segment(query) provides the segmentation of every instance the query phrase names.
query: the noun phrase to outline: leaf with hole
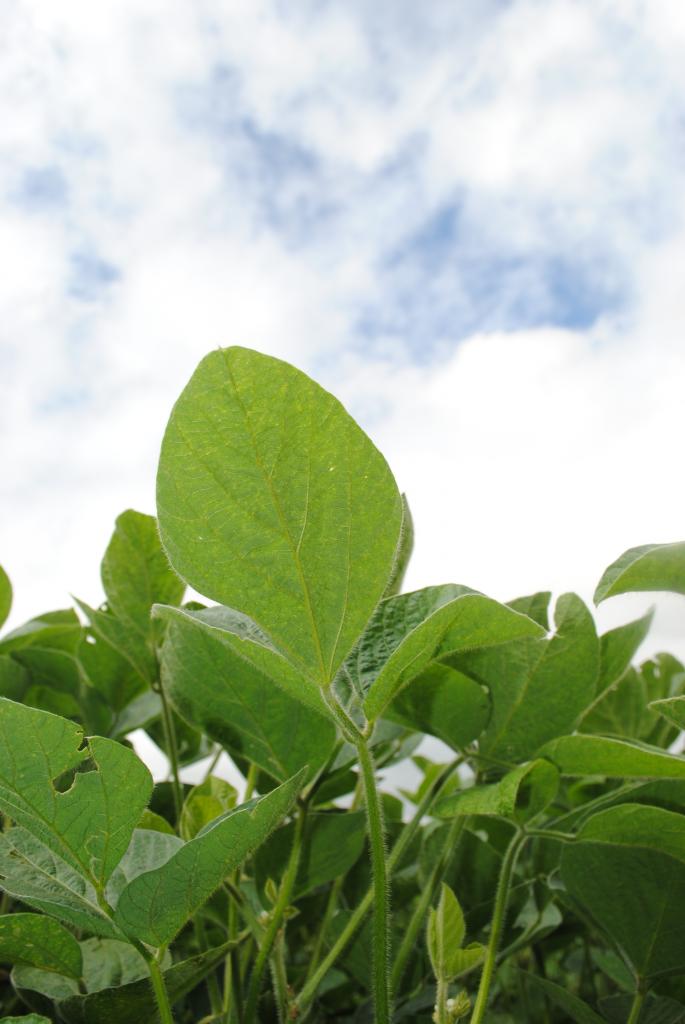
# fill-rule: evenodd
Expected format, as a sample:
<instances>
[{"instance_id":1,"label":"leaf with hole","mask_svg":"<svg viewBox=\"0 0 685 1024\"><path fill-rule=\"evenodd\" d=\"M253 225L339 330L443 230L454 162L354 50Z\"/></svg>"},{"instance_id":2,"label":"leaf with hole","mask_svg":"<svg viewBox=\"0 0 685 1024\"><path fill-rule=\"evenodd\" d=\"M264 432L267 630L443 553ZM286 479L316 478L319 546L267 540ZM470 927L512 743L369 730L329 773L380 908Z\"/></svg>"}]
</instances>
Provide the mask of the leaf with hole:
<instances>
[{"instance_id":1,"label":"leaf with hole","mask_svg":"<svg viewBox=\"0 0 685 1024\"><path fill-rule=\"evenodd\" d=\"M130 749L99 736L85 741L81 728L65 719L0 698L0 808L74 869L100 893L125 851L137 822L151 795L152 781L149 771ZM74 778L65 793L55 787L54 781L70 774Z\"/></svg>"}]
</instances>

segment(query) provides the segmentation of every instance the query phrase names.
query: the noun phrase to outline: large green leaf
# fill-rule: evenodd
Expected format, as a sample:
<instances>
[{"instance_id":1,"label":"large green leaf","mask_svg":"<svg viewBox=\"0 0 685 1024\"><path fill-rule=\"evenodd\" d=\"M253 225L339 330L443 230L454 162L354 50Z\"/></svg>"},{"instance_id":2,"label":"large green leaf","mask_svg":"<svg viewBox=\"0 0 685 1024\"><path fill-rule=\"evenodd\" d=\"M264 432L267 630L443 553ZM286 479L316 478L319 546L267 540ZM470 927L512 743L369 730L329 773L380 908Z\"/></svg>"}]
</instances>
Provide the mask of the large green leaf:
<instances>
[{"instance_id":1,"label":"large green leaf","mask_svg":"<svg viewBox=\"0 0 685 1024\"><path fill-rule=\"evenodd\" d=\"M436 816L451 817L461 815L479 815L515 818L520 821L528 821L540 814L553 800L557 792L559 779L557 769L547 760L539 759L513 769L496 783L476 786L456 792L440 801L435 808Z\"/></svg>"},{"instance_id":2,"label":"large green leaf","mask_svg":"<svg viewBox=\"0 0 685 1024\"><path fill-rule=\"evenodd\" d=\"M151 633L150 612L152 605L157 603L173 605L180 603L185 588L183 583L173 571L162 548L155 518L132 510L127 510L118 516L114 531L102 561L101 572L103 585L110 611L146 639Z\"/></svg>"},{"instance_id":3,"label":"large green leaf","mask_svg":"<svg viewBox=\"0 0 685 1024\"><path fill-rule=\"evenodd\" d=\"M651 748L644 744L638 745L614 738L588 735L564 736L545 745L539 753L553 762L562 774L570 776L599 775L612 778L659 779L685 779L685 759L669 754L658 748Z\"/></svg>"},{"instance_id":4,"label":"large green leaf","mask_svg":"<svg viewBox=\"0 0 685 1024\"><path fill-rule=\"evenodd\" d=\"M89 934L107 937L121 937L118 929L100 907L94 885L23 828L14 827L0 834L0 886L18 900L55 917Z\"/></svg>"},{"instance_id":5,"label":"large green leaf","mask_svg":"<svg viewBox=\"0 0 685 1024\"><path fill-rule=\"evenodd\" d=\"M194 613L159 607L156 611L168 624L161 660L163 685L181 714L232 753L248 759L281 782L307 763L312 775L328 760L336 740L335 727L329 719L302 702L301 696L310 693L316 708L323 709L319 691L303 683L301 675L275 650L249 620L229 609L215 609Z\"/></svg>"},{"instance_id":6,"label":"large green leaf","mask_svg":"<svg viewBox=\"0 0 685 1024\"><path fill-rule=\"evenodd\" d=\"M172 411L162 445L157 482L158 515L162 539L175 570L202 594L251 616L304 673L327 686L359 636L391 578L402 522L402 499L385 460L336 399L300 371L282 361L239 347L214 351L201 362Z\"/></svg>"},{"instance_id":7,"label":"large green leaf","mask_svg":"<svg viewBox=\"0 0 685 1024\"><path fill-rule=\"evenodd\" d=\"M364 709L370 721L377 719L405 686L422 674L432 661L447 658L461 651L496 646L522 637L541 636L543 629L531 619L483 595L467 592L444 604L416 626L394 649L371 685L364 703Z\"/></svg>"},{"instance_id":8,"label":"large green leaf","mask_svg":"<svg viewBox=\"0 0 685 1024\"><path fill-rule=\"evenodd\" d=\"M578 901L619 947L637 977L648 978L667 973L685 971L685 918L682 909L685 904L685 816L659 808L636 804L622 804L601 812L588 819L582 827L575 842L564 846L561 861L561 872L564 883L571 896Z\"/></svg>"},{"instance_id":9,"label":"large green leaf","mask_svg":"<svg viewBox=\"0 0 685 1024\"><path fill-rule=\"evenodd\" d=\"M166 946L190 918L218 887L224 878L260 846L290 810L304 779L304 771L300 773L265 796L228 812L219 818L173 854L166 863L133 879L120 894L114 919L127 934L156 947Z\"/></svg>"},{"instance_id":10,"label":"large green leaf","mask_svg":"<svg viewBox=\"0 0 685 1024\"><path fill-rule=\"evenodd\" d=\"M9 614L11 608L13 595L11 583L9 578L3 567L0 564L0 627L3 626Z\"/></svg>"},{"instance_id":11,"label":"large green leaf","mask_svg":"<svg viewBox=\"0 0 685 1024\"><path fill-rule=\"evenodd\" d=\"M528 639L489 651L469 651L454 662L456 666L489 687L494 710L487 728L479 743L480 750L488 756L514 763L529 759L547 741L571 731L594 697L599 665L599 645L592 617L583 602L574 593L559 597L555 611L556 633L549 639Z\"/></svg>"},{"instance_id":12,"label":"large green leaf","mask_svg":"<svg viewBox=\"0 0 685 1024\"><path fill-rule=\"evenodd\" d=\"M607 598L622 593L636 591L672 591L685 595L685 542L666 544L651 544L635 547L626 551L606 569L595 591L594 600L597 605Z\"/></svg>"},{"instance_id":13,"label":"large green leaf","mask_svg":"<svg viewBox=\"0 0 685 1024\"><path fill-rule=\"evenodd\" d=\"M55 920L38 914L26 913L18 913L0 916L0 961L16 964L22 963L78 979L82 972L82 960L80 947L74 936Z\"/></svg>"},{"instance_id":14,"label":"large green leaf","mask_svg":"<svg viewBox=\"0 0 685 1024\"><path fill-rule=\"evenodd\" d=\"M126 849L135 826L152 792L152 781L149 771L131 750L115 742L98 737L89 739L85 748L82 728L62 718L0 698L0 806L8 816L25 828L102 892L107 881ZM65 793L54 787L55 779L74 771L73 784ZM95 767L85 771L89 759Z\"/></svg>"}]
</instances>

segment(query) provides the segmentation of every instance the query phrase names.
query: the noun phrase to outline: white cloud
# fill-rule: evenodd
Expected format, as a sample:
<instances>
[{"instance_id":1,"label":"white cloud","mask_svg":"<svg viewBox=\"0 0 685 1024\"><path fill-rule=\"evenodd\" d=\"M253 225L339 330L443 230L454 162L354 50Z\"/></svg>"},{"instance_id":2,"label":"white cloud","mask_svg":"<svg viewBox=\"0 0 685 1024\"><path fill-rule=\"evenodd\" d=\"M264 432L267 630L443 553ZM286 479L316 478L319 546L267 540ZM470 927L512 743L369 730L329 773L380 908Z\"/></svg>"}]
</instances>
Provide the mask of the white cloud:
<instances>
[{"instance_id":1,"label":"white cloud","mask_svg":"<svg viewBox=\"0 0 685 1024\"><path fill-rule=\"evenodd\" d=\"M285 13L273 2L56 4L27 0L4 12L0 146L5 176L0 212L3 486L1 558L17 583L16 619L68 599L68 591L96 600L98 562L117 512L131 504L152 512L156 450L171 403L200 357L216 344L248 343L303 365L344 398L382 446L412 501L418 530L414 585L454 577L504 598L541 587L589 591L605 564L628 545L682 536L683 304L677 268L685 263L682 223L682 13L680 4L533 2L439 5L416 12L411 4L302 5ZM55 167L65 182L65 196L43 205L17 200L28 172ZM118 269L120 280L95 284L88 299L73 294L74 256L85 253ZM444 209L454 210L453 235L416 240ZM657 636L675 644L672 614L666 609Z\"/></svg>"}]
</instances>

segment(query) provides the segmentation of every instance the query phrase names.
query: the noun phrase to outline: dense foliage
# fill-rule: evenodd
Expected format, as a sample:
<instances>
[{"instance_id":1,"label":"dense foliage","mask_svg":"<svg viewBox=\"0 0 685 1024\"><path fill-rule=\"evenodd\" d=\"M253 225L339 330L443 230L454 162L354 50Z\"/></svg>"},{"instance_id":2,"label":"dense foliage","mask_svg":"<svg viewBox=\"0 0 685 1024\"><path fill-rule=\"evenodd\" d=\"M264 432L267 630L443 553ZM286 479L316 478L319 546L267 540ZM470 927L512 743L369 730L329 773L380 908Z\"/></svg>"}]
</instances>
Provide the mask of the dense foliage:
<instances>
[{"instance_id":1,"label":"dense foliage","mask_svg":"<svg viewBox=\"0 0 685 1024\"><path fill-rule=\"evenodd\" d=\"M577 595L543 592L501 603L463 585L448 583L402 594L401 583L413 543L409 510L383 457L339 403L299 370L248 349L230 348L206 356L174 407L163 442L158 473L158 519L129 510L120 516L101 565L106 603L44 613L0 639L0 757L1 1007L4 1021L116 1024L120 1022L425 1021L670 1024L685 1021L685 759L673 752L685 721L685 668L669 653L633 663L650 626L650 614L599 636L591 612ZM595 600L635 590L685 590L685 543L631 548L600 579ZM126 737L142 728L169 756L169 780L156 785ZM417 790L397 796L387 784L387 769L411 757L421 776ZM245 778L240 792L212 772L223 749ZM180 782L181 768L209 757L206 779L193 787ZM427 734L453 752L435 761L416 749ZM0 625L9 612L12 587L0 569ZM183 600L187 584L211 603Z\"/></svg>"}]
</instances>

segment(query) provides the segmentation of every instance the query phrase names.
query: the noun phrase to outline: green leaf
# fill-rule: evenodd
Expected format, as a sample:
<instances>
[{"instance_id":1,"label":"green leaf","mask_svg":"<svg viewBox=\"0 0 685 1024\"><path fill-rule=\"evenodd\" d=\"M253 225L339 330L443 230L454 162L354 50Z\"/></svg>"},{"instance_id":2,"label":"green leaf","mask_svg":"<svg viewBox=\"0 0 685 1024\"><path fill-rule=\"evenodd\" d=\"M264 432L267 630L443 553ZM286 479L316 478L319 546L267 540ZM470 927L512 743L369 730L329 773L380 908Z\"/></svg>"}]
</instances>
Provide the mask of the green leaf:
<instances>
[{"instance_id":1,"label":"green leaf","mask_svg":"<svg viewBox=\"0 0 685 1024\"><path fill-rule=\"evenodd\" d=\"M547 744L539 751L540 755L552 761L563 775L571 776L596 775L612 778L659 779L685 779L685 759L667 753L660 749L631 743L614 738L586 735L574 735L562 737Z\"/></svg>"},{"instance_id":2,"label":"green leaf","mask_svg":"<svg viewBox=\"0 0 685 1024\"><path fill-rule=\"evenodd\" d=\"M328 685L356 641L387 586L392 573L402 522L402 500L386 461L337 400L300 371L279 360L235 346L214 352L204 358L176 403L163 440L157 480L158 515L162 539L175 570L195 588L215 601L241 610L263 628L294 665L322 685Z\"/></svg>"},{"instance_id":3,"label":"green leaf","mask_svg":"<svg viewBox=\"0 0 685 1024\"><path fill-rule=\"evenodd\" d=\"M663 716L668 721L672 723L679 729L685 729L685 696L679 696L677 697L667 698L653 701L649 704L649 708Z\"/></svg>"},{"instance_id":4,"label":"green leaf","mask_svg":"<svg viewBox=\"0 0 685 1024\"><path fill-rule=\"evenodd\" d=\"M91 607L82 600L75 598L76 603L87 617L96 636L102 641L108 644L135 669L144 683L150 685L156 682L157 672L156 660L148 641L132 630L128 624L109 612Z\"/></svg>"},{"instance_id":5,"label":"green leaf","mask_svg":"<svg viewBox=\"0 0 685 1024\"><path fill-rule=\"evenodd\" d=\"M109 643L89 630L78 648L77 656L80 667L89 685L103 697L109 707L118 715L122 714L138 696L145 697L149 695L145 681L137 670Z\"/></svg>"},{"instance_id":6,"label":"green leaf","mask_svg":"<svg viewBox=\"0 0 685 1024\"><path fill-rule=\"evenodd\" d=\"M665 996L655 996L652 992L648 993L639 1018L639 1024L683 1024L685 1020L685 1005ZM633 1002L633 995L617 994L600 1000L599 1005L605 1020L613 1024L625 1024L629 1017Z\"/></svg>"},{"instance_id":7,"label":"green leaf","mask_svg":"<svg viewBox=\"0 0 685 1024\"><path fill-rule=\"evenodd\" d=\"M146 978L108 988L85 995L74 995L60 1002L59 1006L60 1014L68 1024L122 1024L122 1022L153 1021L157 1019L157 1007L150 981ZM233 943L227 943L176 964L163 971L165 986L172 1006L188 994L224 960Z\"/></svg>"},{"instance_id":8,"label":"green leaf","mask_svg":"<svg viewBox=\"0 0 685 1024\"><path fill-rule=\"evenodd\" d=\"M9 578L3 567L0 564L0 627L2 627L7 619L11 609L13 596L11 583Z\"/></svg>"},{"instance_id":9,"label":"green leaf","mask_svg":"<svg viewBox=\"0 0 685 1024\"><path fill-rule=\"evenodd\" d=\"M463 913L457 897L444 881L441 885L441 893L437 908L430 908L427 932L427 946L435 978L447 981L452 980L458 972L458 966L455 970L455 953L460 952L465 934L465 925Z\"/></svg>"},{"instance_id":10,"label":"green leaf","mask_svg":"<svg viewBox=\"0 0 685 1024\"><path fill-rule=\"evenodd\" d=\"M526 615L531 618L540 625L546 632L550 630L549 617L549 606L552 595L550 591L541 591L533 594L517 598L507 602L508 606L516 611Z\"/></svg>"},{"instance_id":11,"label":"green leaf","mask_svg":"<svg viewBox=\"0 0 685 1024\"><path fill-rule=\"evenodd\" d=\"M166 863L133 879L120 895L114 920L129 935L156 947L166 946L189 919L220 885L224 878L260 846L291 808L304 779L304 771L300 773L265 796L228 812L210 825L172 855Z\"/></svg>"},{"instance_id":12,"label":"green leaf","mask_svg":"<svg viewBox=\"0 0 685 1024\"><path fill-rule=\"evenodd\" d=\"M73 609L65 609L45 613L27 622L4 636L0 642L0 653L5 654L35 644L68 650L74 653L81 640L82 632L81 623Z\"/></svg>"},{"instance_id":13,"label":"green leaf","mask_svg":"<svg viewBox=\"0 0 685 1024\"><path fill-rule=\"evenodd\" d=\"M17 913L0 916L0 960L15 964L22 963L78 979L82 972L82 961L80 947L74 936L55 920L33 913Z\"/></svg>"},{"instance_id":14,"label":"green leaf","mask_svg":"<svg viewBox=\"0 0 685 1024\"><path fill-rule=\"evenodd\" d=\"M139 875L156 870L168 862L173 855L183 848L184 841L172 832L139 828L135 830L127 851L111 877L106 890L106 897L111 907L116 908L121 892Z\"/></svg>"},{"instance_id":15,"label":"green leaf","mask_svg":"<svg viewBox=\"0 0 685 1024\"><path fill-rule=\"evenodd\" d=\"M542 812L553 801L558 789L559 777L557 769L548 760L540 759L518 767L507 774L495 784L474 786L469 789L461 790L438 802L435 808L435 814L440 817L450 817L468 815L498 816L508 818L514 818L520 822L530 821Z\"/></svg>"},{"instance_id":16,"label":"green leaf","mask_svg":"<svg viewBox=\"0 0 685 1024\"><path fill-rule=\"evenodd\" d=\"M336 742L335 725L320 712L323 707L319 691L303 685L301 677L278 652L260 640L252 623L228 609L213 609L204 614L158 607L156 613L169 623L160 658L164 688L182 715L233 754L246 758L278 780L283 781L307 763L312 776L327 762ZM301 702L302 694L312 692L317 711ZM288 690L280 686L287 674Z\"/></svg>"},{"instance_id":17,"label":"green leaf","mask_svg":"<svg viewBox=\"0 0 685 1024\"><path fill-rule=\"evenodd\" d=\"M27 1015L3 1017L4 1024L51 1024L48 1018L38 1014L32 1013Z\"/></svg>"},{"instance_id":18,"label":"green leaf","mask_svg":"<svg viewBox=\"0 0 685 1024\"><path fill-rule=\"evenodd\" d=\"M183 805L179 826L180 835L185 840L193 839L203 828L226 811L235 807L237 800L237 792L235 788L223 779L210 775L200 784L194 787L187 796Z\"/></svg>"},{"instance_id":19,"label":"green leaf","mask_svg":"<svg viewBox=\"0 0 685 1024\"><path fill-rule=\"evenodd\" d=\"M606 569L595 591L594 602L598 604L609 597L623 593L637 591L671 591L685 595L685 542L665 544L651 544L635 547L626 551Z\"/></svg>"},{"instance_id":20,"label":"green leaf","mask_svg":"<svg viewBox=\"0 0 685 1024\"><path fill-rule=\"evenodd\" d=\"M594 815L584 823L574 843L564 845L561 860L561 874L569 894L580 903L617 945L629 962L636 977L651 978L666 973L685 971L685 918L681 910L685 902L685 816L659 808L636 804L621 804Z\"/></svg>"},{"instance_id":21,"label":"green leaf","mask_svg":"<svg viewBox=\"0 0 685 1024\"><path fill-rule=\"evenodd\" d=\"M107 939L93 938L80 943L79 954L82 958L83 974L79 985L69 978L52 975L42 970L16 966L12 973L12 979L16 989L30 1005L36 1004L36 1009L41 1009L42 999L36 999L36 994L56 1002L60 1021L71 1016L63 1013L62 1002L74 997L82 999L80 988L86 993L96 993L127 985L145 977L148 985L148 967L142 955L128 942ZM168 966L169 958L165 958L164 967ZM77 1002L77 1007L84 1004Z\"/></svg>"},{"instance_id":22,"label":"green leaf","mask_svg":"<svg viewBox=\"0 0 685 1024\"><path fill-rule=\"evenodd\" d=\"M147 640L151 632L150 613L153 603L175 605L181 602L185 588L184 584L173 571L162 548L155 518L132 510L127 510L118 516L114 531L102 561L101 572L103 585L109 607L113 614Z\"/></svg>"},{"instance_id":23,"label":"green leaf","mask_svg":"<svg viewBox=\"0 0 685 1024\"><path fill-rule=\"evenodd\" d=\"M527 639L489 651L469 651L454 662L455 666L489 687L494 710L485 733L479 741L480 750L489 757L514 763L530 759L547 740L572 731L583 712L593 700L599 668L599 645L592 617L583 602L574 593L559 597L555 611L556 634L548 639Z\"/></svg>"},{"instance_id":24,"label":"green leaf","mask_svg":"<svg viewBox=\"0 0 685 1024\"><path fill-rule=\"evenodd\" d=\"M631 666L624 674L618 682L612 686L592 708L591 712L583 720L580 728L583 733L600 733L622 738L648 741L658 720L656 712L648 709L649 697L643 676Z\"/></svg>"},{"instance_id":25,"label":"green leaf","mask_svg":"<svg viewBox=\"0 0 685 1024\"><path fill-rule=\"evenodd\" d=\"M491 703L487 692L477 682L448 665L433 661L418 677L401 690L385 712L386 717L408 727L437 737L456 750L460 750L479 736L486 727L491 711Z\"/></svg>"},{"instance_id":26,"label":"green leaf","mask_svg":"<svg viewBox=\"0 0 685 1024\"><path fill-rule=\"evenodd\" d=\"M402 494L402 525L392 573L383 596L387 598L399 594L414 547L414 527L413 520L406 495Z\"/></svg>"},{"instance_id":27,"label":"green leaf","mask_svg":"<svg viewBox=\"0 0 685 1024\"><path fill-rule=\"evenodd\" d=\"M10 895L87 933L107 937L121 937L120 933L109 917L105 915L98 904L97 894L92 884L23 828L14 827L0 834L0 884Z\"/></svg>"},{"instance_id":28,"label":"green leaf","mask_svg":"<svg viewBox=\"0 0 685 1024\"><path fill-rule=\"evenodd\" d=\"M148 770L130 749L100 737L90 738L84 746L83 730L65 719L0 698L0 806L9 817L24 827L101 891L126 849L135 826L152 793L152 780ZM59 792L52 783L61 776L75 771L73 783L66 792ZM89 757L95 767L82 771Z\"/></svg>"},{"instance_id":29,"label":"green leaf","mask_svg":"<svg viewBox=\"0 0 685 1024\"><path fill-rule=\"evenodd\" d=\"M444 659L462 650L499 645L521 637L542 635L542 628L532 620L481 594L465 593L440 607L409 632L393 651L372 684L364 703L364 709L369 720L375 721L395 698L402 688L422 674L433 660Z\"/></svg>"},{"instance_id":30,"label":"green leaf","mask_svg":"<svg viewBox=\"0 0 685 1024\"><path fill-rule=\"evenodd\" d=\"M648 633L654 617L654 611L652 607L644 616L607 632L600 637L600 669L597 688L598 697L619 681L630 665L632 660Z\"/></svg>"},{"instance_id":31,"label":"green leaf","mask_svg":"<svg viewBox=\"0 0 685 1024\"><path fill-rule=\"evenodd\" d=\"M566 989L538 975L525 972L520 972L527 984L541 992L556 1006L568 1015L569 1019L579 1024L606 1024L606 1020L585 1003Z\"/></svg>"},{"instance_id":32,"label":"green leaf","mask_svg":"<svg viewBox=\"0 0 685 1024\"><path fill-rule=\"evenodd\" d=\"M308 814L298 870L293 892L293 899L297 899L347 873L359 859L364 849L365 837L365 812L345 811ZM259 888L263 889L268 877L277 880L282 876L292 845L294 830L293 822L275 831L257 853L255 859L255 877Z\"/></svg>"}]
</instances>

